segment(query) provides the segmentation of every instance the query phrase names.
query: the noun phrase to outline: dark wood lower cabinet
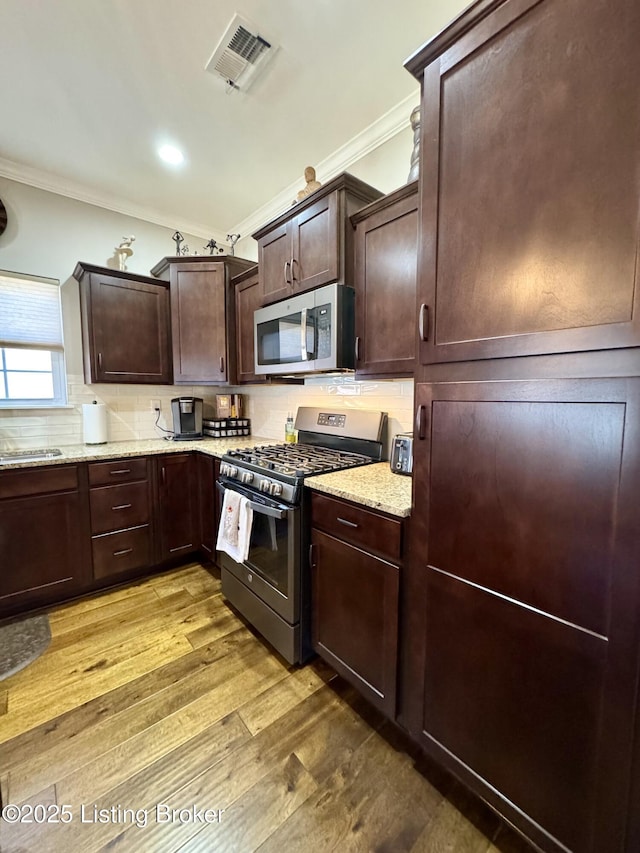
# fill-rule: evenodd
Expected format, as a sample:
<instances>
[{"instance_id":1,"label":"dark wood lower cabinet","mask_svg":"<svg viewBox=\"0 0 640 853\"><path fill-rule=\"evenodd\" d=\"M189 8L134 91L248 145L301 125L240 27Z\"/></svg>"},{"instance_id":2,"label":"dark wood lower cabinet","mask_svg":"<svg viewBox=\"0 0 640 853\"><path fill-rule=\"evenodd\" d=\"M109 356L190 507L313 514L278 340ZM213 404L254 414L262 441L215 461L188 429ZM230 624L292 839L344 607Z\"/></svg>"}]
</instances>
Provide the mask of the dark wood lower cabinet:
<instances>
[{"instance_id":1,"label":"dark wood lower cabinet","mask_svg":"<svg viewBox=\"0 0 640 853\"><path fill-rule=\"evenodd\" d=\"M91 580L91 563L87 532L86 487L79 475L79 466L70 465L21 471L10 470L0 473L0 614L7 615L37 606L55 598L60 599L73 595Z\"/></svg>"},{"instance_id":2,"label":"dark wood lower cabinet","mask_svg":"<svg viewBox=\"0 0 640 853\"><path fill-rule=\"evenodd\" d=\"M215 546L217 538L218 519L217 514L217 493L215 484L220 463L212 457L199 453L196 458L199 505L199 550L211 561L215 560Z\"/></svg>"},{"instance_id":3,"label":"dark wood lower cabinet","mask_svg":"<svg viewBox=\"0 0 640 853\"><path fill-rule=\"evenodd\" d=\"M396 714L396 700L400 569L398 564L375 555L361 547L369 538L378 552L390 552L390 559L400 559L401 522L345 502L314 493L312 497L311 571L312 575L312 629L314 650L376 706L392 719ZM375 540L375 525L384 535Z\"/></svg>"},{"instance_id":4,"label":"dark wood lower cabinet","mask_svg":"<svg viewBox=\"0 0 640 853\"><path fill-rule=\"evenodd\" d=\"M197 551L199 546L199 520L198 479L196 465L196 455L189 452L163 455L157 459L158 503L158 563Z\"/></svg>"},{"instance_id":5,"label":"dark wood lower cabinet","mask_svg":"<svg viewBox=\"0 0 640 853\"><path fill-rule=\"evenodd\" d=\"M408 726L423 747L546 851L585 853L628 853L629 796L637 713L637 689L640 653L640 505L636 497L640 475L640 380L623 378L427 384L416 386L418 433L415 452L408 631L413 643L404 700Z\"/></svg>"}]
</instances>

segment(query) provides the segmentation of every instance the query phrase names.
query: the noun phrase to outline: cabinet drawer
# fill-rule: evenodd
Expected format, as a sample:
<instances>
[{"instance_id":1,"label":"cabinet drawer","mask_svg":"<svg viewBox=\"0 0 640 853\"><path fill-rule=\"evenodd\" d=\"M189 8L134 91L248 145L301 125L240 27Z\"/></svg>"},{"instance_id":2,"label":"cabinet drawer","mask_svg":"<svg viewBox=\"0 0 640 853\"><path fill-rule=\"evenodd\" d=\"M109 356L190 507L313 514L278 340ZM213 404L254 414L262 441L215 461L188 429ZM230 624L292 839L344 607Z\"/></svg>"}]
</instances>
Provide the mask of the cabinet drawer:
<instances>
[{"instance_id":1,"label":"cabinet drawer","mask_svg":"<svg viewBox=\"0 0 640 853\"><path fill-rule=\"evenodd\" d=\"M78 480L77 465L66 465L51 468L21 469L14 469L0 473L0 499L65 491L78 490Z\"/></svg>"},{"instance_id":2,"label":"cabinet drawer","mask_svg":"<svg viewBox=\"0 0 640 853\"><path fill-rule=\"evenodd\" d=\"M89 482L90 486L112 485L117 483L143 479L147 479L148 475L147 457L116 460L102 463L89 463Z\"/></svg>"},{"instance_id":3,"label":"cabinet drawer","mask_svg":"<svg viewBox=\"0 0 640 853\"><path fill-rule=\"evenodd\" d=\"M401 558L402 538L402 522L377 513L366 510L356 505L321 495L314 492L312 496L312 526L335 537L393 561L399 562Z\"/></svg>"},{"instance_id":4,"label":"cabinet drawer","mask_svg":"<svg viewBox=\"0 0 640 853\"><path fill-rule=\"evenodd\" d=\"M146 481L112 486L107 486L90 489L91 522L93 534L100 534L137 526L148 523L149 519L149 506L148 485Z\"/></svg>"},{"instance_id":5,"label":"cabinet drawer","mask_svg":"<svg viewBox=\"0 0 640 853\"><path fill-rule=\"evenodd\" d=\"M97 579L136 568L142 568L150 564L150 529L148 524L140 527L124 531L94 537L92 541L93 553L94 577Z\"/></svg>"}]
</instances>

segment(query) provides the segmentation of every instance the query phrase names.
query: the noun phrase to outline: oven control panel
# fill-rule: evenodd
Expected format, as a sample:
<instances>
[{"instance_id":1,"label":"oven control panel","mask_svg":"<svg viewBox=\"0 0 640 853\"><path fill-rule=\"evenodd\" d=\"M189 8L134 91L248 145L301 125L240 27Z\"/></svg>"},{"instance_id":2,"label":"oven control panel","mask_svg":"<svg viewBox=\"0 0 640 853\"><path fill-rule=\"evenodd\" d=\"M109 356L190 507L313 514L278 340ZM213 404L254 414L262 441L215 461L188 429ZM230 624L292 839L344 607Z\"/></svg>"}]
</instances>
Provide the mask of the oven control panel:
<instances>
[{"instance_id":1,"label":"oven control panel","mask_svg":"<svg viewBox=\"0 0 640 853\"><path fill-rule=\"evenodd\" d=\"M243 485L248 486L250 491L255 491L270 496L282 499L289 503L294 503L297 499L298 491L296 486L288 483L282 482L261 474L224 462L220 466L220 476L227 480L233 480Z\"/></svg>"},{"instance_id":2,"label":"oven control panel","mask_svg":"<svg viewBox=\"0 0 640 853\"><path fill-rule=\"evenodd\" d=\"M320 412L318 416L317 421L317 425L322 426L328 426L338 428L344 428L346 423L346 414L328 413L324 413Z\"/></svg>"}]
</instances>

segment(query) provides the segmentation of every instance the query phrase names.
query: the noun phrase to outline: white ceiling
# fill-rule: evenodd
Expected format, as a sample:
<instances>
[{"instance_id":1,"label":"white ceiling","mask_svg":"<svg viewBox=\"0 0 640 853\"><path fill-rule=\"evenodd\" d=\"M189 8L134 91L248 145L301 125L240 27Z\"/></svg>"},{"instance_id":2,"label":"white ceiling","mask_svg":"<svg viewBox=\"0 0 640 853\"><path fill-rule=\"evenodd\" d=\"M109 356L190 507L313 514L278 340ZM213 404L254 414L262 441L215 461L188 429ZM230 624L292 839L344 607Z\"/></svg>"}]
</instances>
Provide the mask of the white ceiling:
<instances>
[{"instance_id":1,"label":"white ceiling","mask_svg":"<svg viewBox=\"0 0 640 853\"><path fill-rule=\"evenodd\" d=\"M467 5L466 0L184 0L58 0L52 2L0 0L0 174L200 234L226 234L294 182L303 183L304 166L322 162L397 106L406 117L418 99L418 84L403 68L404 60ZM247 93L226 94L224 83L203 69L235 12L251 20L280 46L277 53ZM169 168L157 158L156 147L168 141L183 149L187 160L180 168Z\"/></svg>"}]
</instances>

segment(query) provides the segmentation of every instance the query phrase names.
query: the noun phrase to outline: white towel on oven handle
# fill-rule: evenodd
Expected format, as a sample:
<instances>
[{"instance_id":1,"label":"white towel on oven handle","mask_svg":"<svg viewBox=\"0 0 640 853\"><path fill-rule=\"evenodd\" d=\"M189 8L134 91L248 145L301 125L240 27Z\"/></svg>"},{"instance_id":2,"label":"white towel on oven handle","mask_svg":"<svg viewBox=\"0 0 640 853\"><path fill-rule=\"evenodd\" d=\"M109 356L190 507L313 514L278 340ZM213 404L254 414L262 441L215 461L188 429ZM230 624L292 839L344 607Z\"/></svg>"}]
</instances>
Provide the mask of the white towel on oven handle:
<instances>
[{"instance_id":1,"label":"white towel on oven handle","mask_svg":"<svg viewBox=\"0 0 640 853\"><path fill-rule=\"evenodd\" d=\"M253 511L248 498L231 489L225 489L223 504L220 519L216 548L225 552L237 562L242 563L246 561L249 552L253 517Z\"/></svg>"}]
</instances>

